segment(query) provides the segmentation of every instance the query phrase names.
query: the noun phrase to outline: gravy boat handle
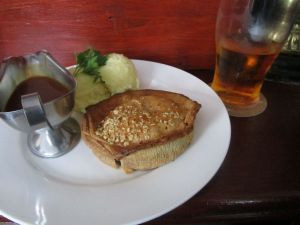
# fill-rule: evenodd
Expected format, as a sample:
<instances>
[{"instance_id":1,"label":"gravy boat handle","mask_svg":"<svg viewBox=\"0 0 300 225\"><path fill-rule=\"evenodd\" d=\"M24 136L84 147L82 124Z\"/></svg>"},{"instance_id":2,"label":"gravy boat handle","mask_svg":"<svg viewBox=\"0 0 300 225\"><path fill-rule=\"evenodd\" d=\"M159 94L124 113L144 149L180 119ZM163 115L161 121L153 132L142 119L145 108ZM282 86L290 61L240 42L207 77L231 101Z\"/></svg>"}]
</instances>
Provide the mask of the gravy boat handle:
<instances>
[{"instance_id":1,"label":"gravy boat handle","mask_svg":"<svg viewBox=\"0 0 300 225\"><path fill-rule=\"evenodd\" d=\"M21 102L23 109L24 114L26 118L31 131L31 135L28 139L28 145L33 153L39 156L46 157L56 157L61 155L65 153L66 149L65 147L69 145L71 136L69 133L65 132L64 133L60 127L53 127L49 122L41 101L41 99L38 93L30 93L32 94L22 95L21 98Z\"/></svg>"}]
</instances>

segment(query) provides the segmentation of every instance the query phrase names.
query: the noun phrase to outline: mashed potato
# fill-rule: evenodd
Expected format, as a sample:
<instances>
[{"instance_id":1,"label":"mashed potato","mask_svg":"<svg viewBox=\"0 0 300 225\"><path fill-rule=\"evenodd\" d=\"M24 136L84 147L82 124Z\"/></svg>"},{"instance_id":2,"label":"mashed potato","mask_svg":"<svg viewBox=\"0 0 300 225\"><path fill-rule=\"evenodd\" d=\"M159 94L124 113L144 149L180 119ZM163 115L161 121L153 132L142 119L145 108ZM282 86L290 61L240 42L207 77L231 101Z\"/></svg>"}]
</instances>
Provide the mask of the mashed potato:
<instances>
[{"instance_id":1,"label":"mashed potato","mask_svg":"<svg viewBox=\"0 0 300 225\"><path fill-rule=\"evenodd\" d=\"M110 92L106 86L103 82L94 82L94 77L82 73L77 76L76 75L77 85L75 95L75 110L79 112L85 112L86 107L93 105L110 97L111 96Z\"/></svg>"},{"instance_id":2,"label":"mashed potato","mask_svg":"<svg viewBox=\"0 0 300 225\"><path fill-rule=\"evenodd\" d=\"M139 87L139 83L135 67L131 60L121 54L113 53L108 55L108 59L105 66L100 67L99 71L103 82L94 82L95 77L82 73L79 74L75 77L77 81L77 86L75 96L75 110L81 112L85 112L86 107L93 105L108 98L114 94L123 92L130 89L136 89Z\"/></svg>"},{"instance_id":3,"label":"mashed potato","mask_svg":"<svg viewBox=\"0 0 300 225\"><path fill-rule=\"evenodd\" d=\"M112 53L108 55L108 59L105 65L100 68L100 73L103 81L104 81L111 93L111 94L120 93L130 89L137 89L139 85L138 79L136 74L136 70L131 60L124 56L125 55L114 53Z\"/></svg>"}]
</instances>

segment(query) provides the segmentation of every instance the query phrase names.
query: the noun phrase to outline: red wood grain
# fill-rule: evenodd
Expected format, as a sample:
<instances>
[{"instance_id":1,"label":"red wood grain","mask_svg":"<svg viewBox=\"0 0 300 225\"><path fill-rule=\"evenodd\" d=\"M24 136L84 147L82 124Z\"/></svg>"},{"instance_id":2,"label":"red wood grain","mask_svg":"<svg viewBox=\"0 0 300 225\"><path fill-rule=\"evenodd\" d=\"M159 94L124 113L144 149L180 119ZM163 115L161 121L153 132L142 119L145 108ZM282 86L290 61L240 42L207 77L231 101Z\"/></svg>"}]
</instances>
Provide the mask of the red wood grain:
<instances>
[{"instance_id":1,"label":"red wood grain","mask_svg":"<svg viewBox=\"0 0 300 225\"><path fill-rule=\"evenodd\" d=\"M46 49L65 65L74 64L74 53L81 51L91 45L104 53L115 52L123 53L132 58L146 59L169 64L185 69L212 69L215 61L214 33L216 16L219 0L210 1L190 0L149 0L145 1L137 0L91 0L87 1L77 0L70 1L66 0L2 0L0 10L0 58L15 55L20 55L42 49Z\"/></svg>"}]
</instances>

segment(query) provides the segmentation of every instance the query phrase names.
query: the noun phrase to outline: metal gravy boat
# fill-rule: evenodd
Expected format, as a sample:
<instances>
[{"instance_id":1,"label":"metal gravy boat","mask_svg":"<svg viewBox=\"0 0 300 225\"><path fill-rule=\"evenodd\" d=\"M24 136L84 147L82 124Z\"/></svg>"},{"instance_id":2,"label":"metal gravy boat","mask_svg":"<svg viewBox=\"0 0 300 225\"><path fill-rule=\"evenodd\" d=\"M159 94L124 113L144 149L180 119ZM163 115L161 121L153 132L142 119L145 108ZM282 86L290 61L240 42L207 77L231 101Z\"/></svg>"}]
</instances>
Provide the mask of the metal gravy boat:
<instances>
[{"instance_id":1,"label":"metal gravy boat","mask_svg":"<svg viewBox=\"0 0 300 225\"><path fill-rule=\"evenodd\" d=\"M27 142L31 151L38 156L51 158L60 156L70 151L80 141L80 127L75 119L70 117L74 106L74 100L76 81L68 71L63 67L46 51L40 51L33 54L17 57L11 57L3 61L1 65L0 72L0 117L8 124L12 127L28 134ZM63 85L68 89L67 93L49 102L42 103L38 93L31 93L21 96L22 108L18 110L5 112L5 107L9 98L19 84L25 80L33 76L44 76L52 78Z\"/></svg>"}]
</instances>

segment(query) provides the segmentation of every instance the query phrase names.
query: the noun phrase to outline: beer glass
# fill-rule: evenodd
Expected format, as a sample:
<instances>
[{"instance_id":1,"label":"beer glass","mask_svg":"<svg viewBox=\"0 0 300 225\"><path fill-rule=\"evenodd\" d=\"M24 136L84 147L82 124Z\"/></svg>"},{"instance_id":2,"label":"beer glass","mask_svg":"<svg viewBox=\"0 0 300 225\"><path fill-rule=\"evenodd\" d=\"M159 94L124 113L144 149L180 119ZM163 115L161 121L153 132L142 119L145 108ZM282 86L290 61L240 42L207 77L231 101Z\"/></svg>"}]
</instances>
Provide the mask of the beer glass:
<instances>
[{"instance_id":1,"label":"beer glass","mask_svg":"<svg viewBox=\"0 0 300 225\"><path fill-rule=\"evenodd\" d=\"M287 38L298 13L299 13L300 0L221 0L217 18L216 31L216 61L215 72L212 84L212 88L216 91L224 103L230 115L240 117L248 117L257 115L263 112L267 106L267 101L261 92L261 88L266 74L273 62L280 52Z\"/></svg>"}]
</instances>

